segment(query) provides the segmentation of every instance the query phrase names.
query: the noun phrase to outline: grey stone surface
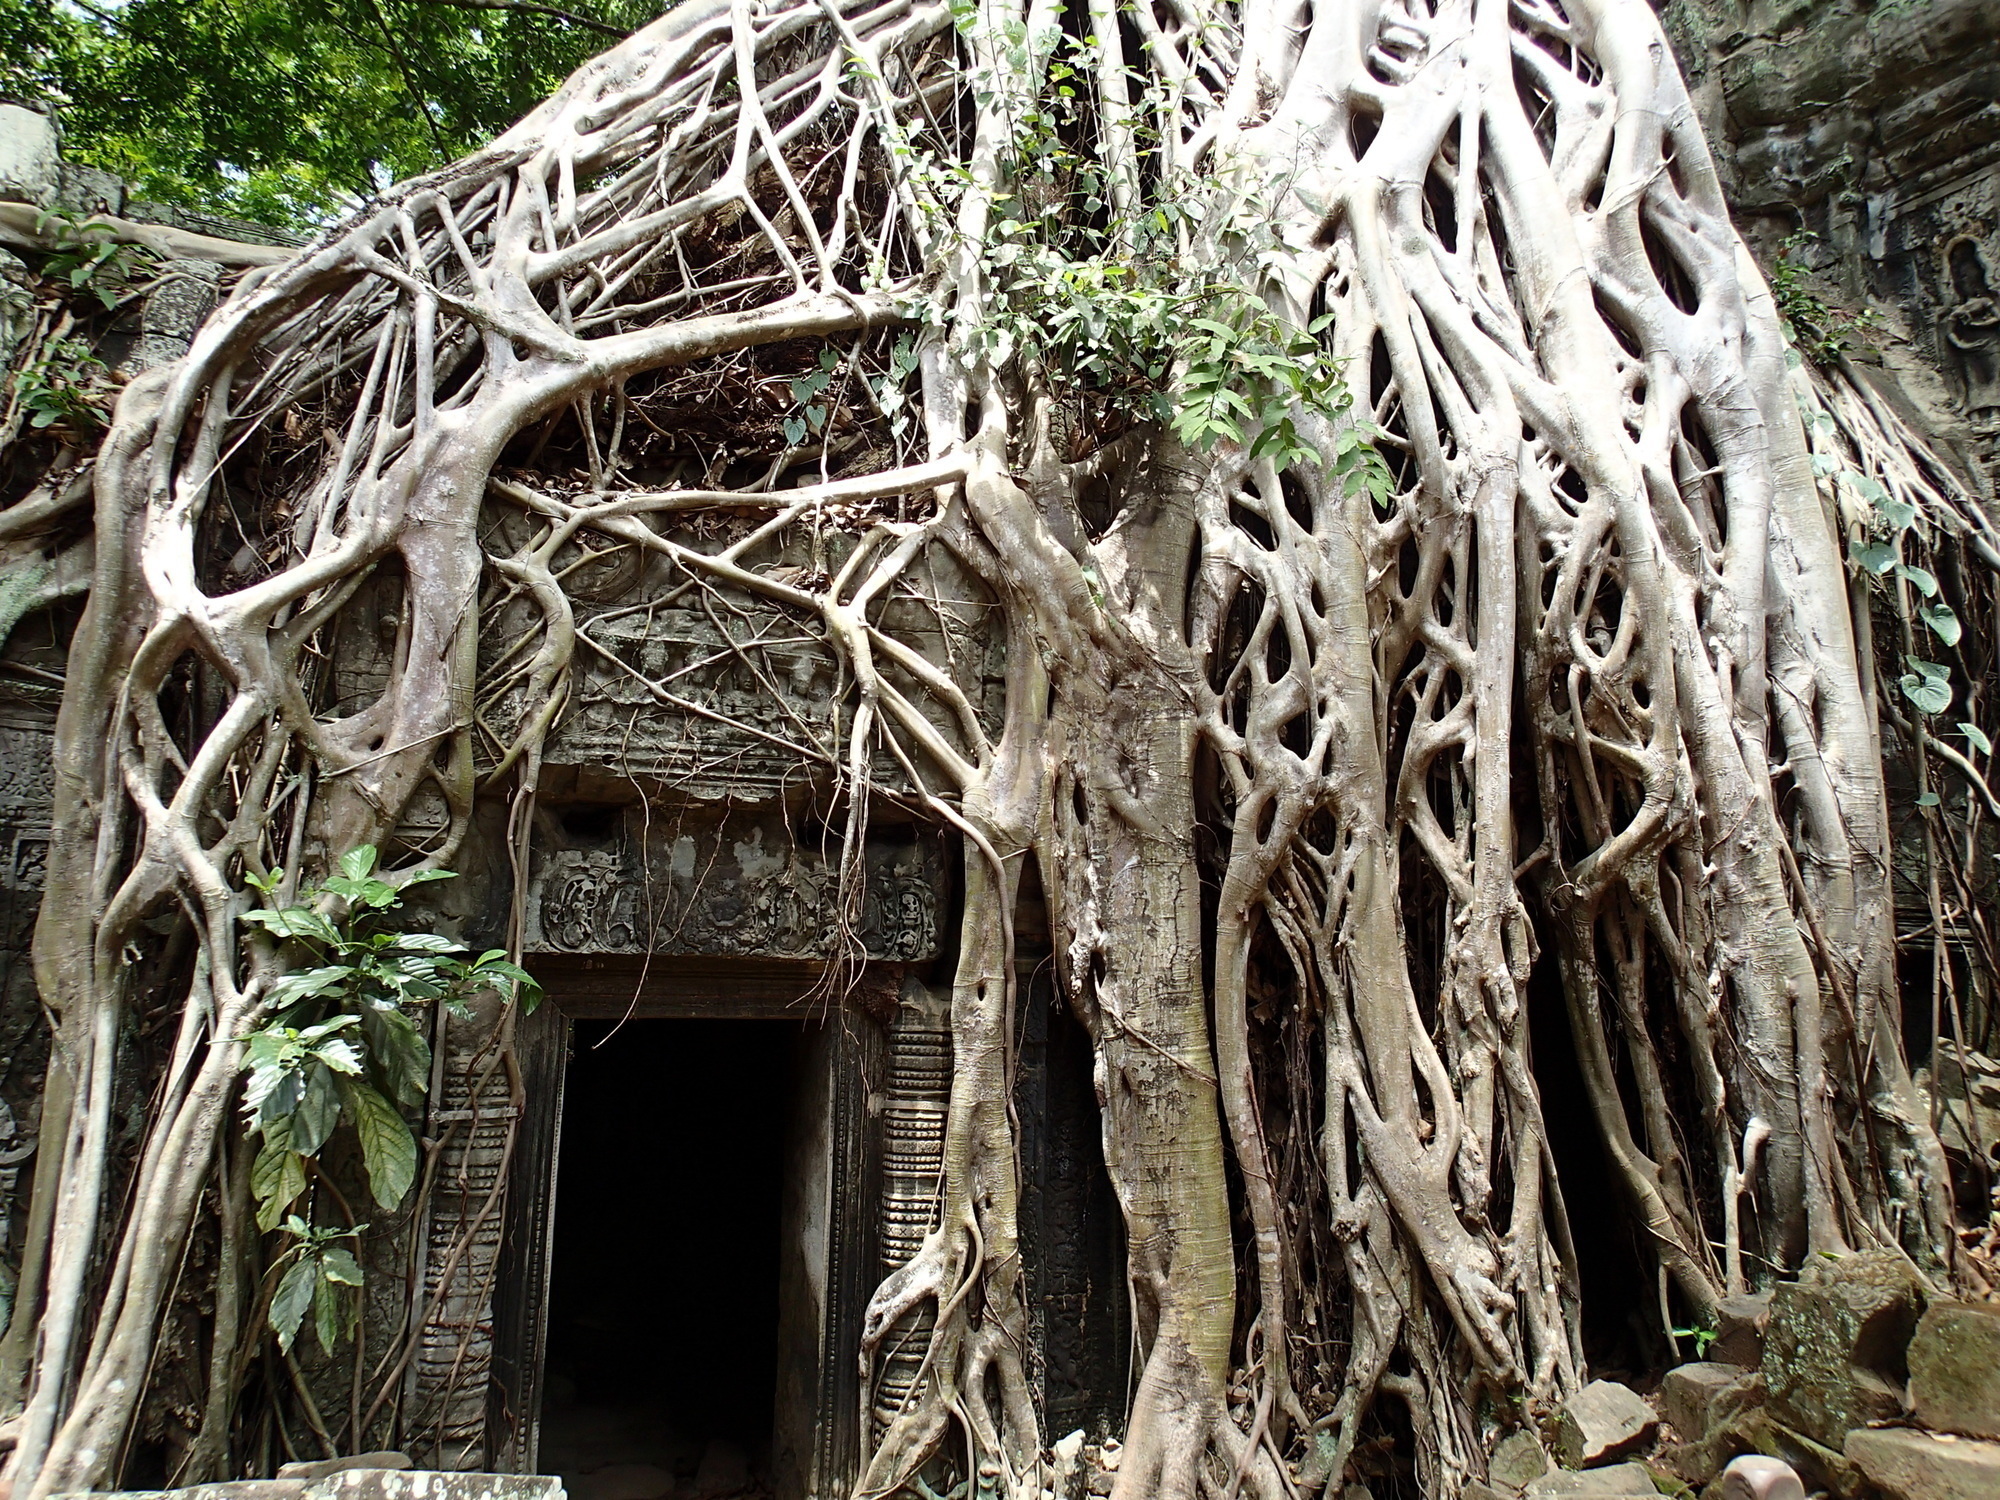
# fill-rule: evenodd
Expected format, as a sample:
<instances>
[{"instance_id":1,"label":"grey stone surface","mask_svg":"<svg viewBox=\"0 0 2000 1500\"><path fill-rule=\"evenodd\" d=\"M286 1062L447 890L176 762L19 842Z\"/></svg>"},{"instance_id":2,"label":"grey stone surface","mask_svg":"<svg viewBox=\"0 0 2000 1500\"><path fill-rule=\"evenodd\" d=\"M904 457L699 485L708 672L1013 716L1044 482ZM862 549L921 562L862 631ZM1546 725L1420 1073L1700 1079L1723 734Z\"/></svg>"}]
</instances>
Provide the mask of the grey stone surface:
<instances>
[{"instance_id":1,"label":"grey stone surface","mask_svg":"<svg viewBox=\"0 0 2000 1500\"><path fill-rule=\"evenodd\" d=\"M1524 1491L1524 1500L1558 1500L1562 1497L1580 1497L1585 1500L1595 1497L1652 1496L1659 1493L1650 1472L1642 1463L1625 1463L1581 1471L1563 1470L1548 1474L1531 1482Z\"/></svg>"},{"instance_id":2,"label":"grey stone surface","mask_svg":"<svg viewBox=\"0 0 2000 1500\"><path fill-rule=\"evenodd\" d=\"M1713 1500L1807 1500L1804 1485L1797 1472L1783 1460L1763 1455L1745 1455L1732 1460L1718 1479Z\"/></svg>"},{"instance_id":3,"label":"grey stone surface","mask_svg":"<svg viewBox=\"0 0 2000 1500\"><path fill-rule=\"evenodd\" d=\"M1659 1389L1664 1417L1684 1441L1696 1441L1708 1430L1711 1410L1719 1394L1746 1378L1746 1371L1737 1365L1712 1362L1693 1362L1676 1367L1666 1374Z\"/></svg>"},{"instance_id":4,"label":"grey stone surface","mask_svg":"<svg viewBox=\"0 0 2000 1500\"><path fill-rule=\"evenodd\" d=\"M53 120L43 113L17 104L0 102L0 200L40 204L51 199L58 188L60 169L57 133Z\"/></svg>"},{"instance_id":5,"label":"grey stone surface","mask_svg":"<svg viewBox=\"0 0 2000 1500\"><path fill-rule=\"evenodd\" d=\"M277 1477L281 1480L312 1480L349 1470L370 1469L408 1469L414 1466L408 1455L394 1450L382 1450L345 1457L289 1463L279 1468Z\"/></svg>"},{"instance_id":6,"label":"grey stone surface","mask_svg":"<svg viewBox=\"0 0 2000 1500\"><path fill-rule=\"evenodd\" d=\"M2000 1495L2000 1443L1946 1436L1907 1429L1858 1429L1846 1435L1845 1454L1888 1500L1991 1500Z\"/></svg>"},{"instance_id":7,"label":"grey stone surface","mask_svg":"<svg viewBox=\"0 0 2000 1500\"><path fill-rule=\"evenodd\" d=\"M111 1492L97 1495L97 1500L566 1500L562 1483L556 1476L377 1468L343 1470L311 1479L287 1478L206 1484L176 1490ZM61 1500L85 1500L85 1491Z\"/></svg>"},{"instance_id":8,"label":"grey stone surface","mask_svg":"<svg viewBox=\"0 0 2000 1500\"><path fill-rule=\"evenodd\" d=\"M119 368L127 378L181 357L218 300L223 267L215 262L179 259L163 262L158 269L158 281L142 302L140 333L130 353Z\"/></svg>"},{"instance_id":9,"label":"grey stone surface","mask_svg":"<svg viewBox=\"0 0 2000 1500\"><path fill-rule=\"evenodd\" d=\"M1894 1252L1874 1251L1838 1257L1818 1257L1807 1263L1798 1280L1775 1289L1762 1369L1775 1419L1824 1445L1838 1449L1847 1430L1901 1415L1908 1345L1922 1307L1924 1293L1913 1266Z\"/></svg>"},{"instance_id":10,"label":"grey stone surface","mask_svg":"<svg viewBox=\"0 0 2000 1500\"><path fill-rule=\"evenodd\" d=\"M1633 1452L1653 1437L1658 1418L1650 1406L1627 1387L1612 1381L1593 1381L1563 1404L1558 1414L1556 1437L1557 1456L1566 1467L1580 1469L1604 1464Z\"/></svg>"},{"instance_id":11,"label":"grey stone surface","mask_svg":"<svg viewBox=\"0 0 2000 1500\"><path fill-rule=\"evenodd\" d=\"M1489 1478L1496 1486L1519 1491L1532 1481L1548 1473L1555 1467L1536 1433L1528 1429L1521 1429L1510 1434L1497 1444L1489 1468Z\"/></svg>"},{"instance_id":12,"label":"grey stone surface","mask_svg":"<svg viewBox=\"0 0 2000 1500\"><path fill-rule=\"evenodd\" d=\"M2000 1439L2000 1306L1938 1301L1925 1311L1908 1351L1911 1402L1919 1423L1932 1429L1988 1439Z\"/></svg>"},{"instance_id":13,"label":"grey stone surface","mask_svg":"<svg viewBox=\"0 0 2000 1500\"><path fill-rule=\"evenodd\" d=\"M1770 1293L1740 1295L1723 1299L1718 1310L1717 1336L1704 1356L1706 1361L1736 1365L1753 1369L1760 1366L1770 1308Z\"/></svg>"}]
</instances>

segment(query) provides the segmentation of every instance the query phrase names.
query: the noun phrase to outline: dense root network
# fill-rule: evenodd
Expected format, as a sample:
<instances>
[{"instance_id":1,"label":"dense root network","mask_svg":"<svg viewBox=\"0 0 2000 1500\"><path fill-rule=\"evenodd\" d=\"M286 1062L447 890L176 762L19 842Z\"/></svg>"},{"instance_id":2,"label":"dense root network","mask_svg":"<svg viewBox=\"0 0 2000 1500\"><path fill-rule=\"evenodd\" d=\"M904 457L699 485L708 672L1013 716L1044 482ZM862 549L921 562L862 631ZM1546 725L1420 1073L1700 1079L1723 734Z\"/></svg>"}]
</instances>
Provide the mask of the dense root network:
<instances>
[{"instance_id":1,"label":"dense root network","mask_svg":"<svg viewBox=\"0 0 2000 1500\"><path fill-rule=\"evenodd\" d=\"M956 1063L936 1226L874 1299L858 1356L872 1379L893 1330L930 1329L915 1383L868 1444L864 1496L955 1473L986 1494L1039 1496L1049 1479L1030 1381L1012 1126L1013 910L1031 860L1048 903L1063 994L1090 1031L1142 1349L1118 1498L1336 1493L1382 1400L1406 1406L1424 1492L1455 1494L1496 1435L1580 1380L1578 1268L1528 1038L1529 987L1552 975L1621 1202L1658 1264L1663 1328L1812 1252L1893 1244L1942 1275L1953 1244L1939 1151L1901 1063L1878 704L1844 555L1868 519L1823 498L1775 312L1734 232L1674 61L1644 0L1413 0L1059 7L887 0L686 0L476 157L392 193L287 264L247 279L176 367L133 383L98 467L97 572L60 722L58 834L35 956L69 1082L53 1097L25 1299L42 1309L12 1475L18 1500L106 1480L132 1418L183 1241L227 1132L242 1035L260 1017L282 955L239 930L247 875L393 839L413 798L443 809L433 841L400 849L406 871L451 863L482 793L509 797L517 880L526 872L542 748L594 644L572 605L590 571L643 557L721 611L776 610L841 667L834 735L784 739L845 807L846 868L857 880L869 798L894 797L963 836L965 902L951 1010ZM1092 172L1074 222L1107 248L1157 208L1170 262L1232 286L1344 363L1352 410L1292 413L1307 450L1188 439L1020 350L1002 245L1020 213L1025 138L1060 143ZM115 1177L110 1115L120 1027L150 917L172 908L193 933L192 987L129 1187ZM932 556L946 556L997 603L1007 668L998 717L885 620ZM392 669L372 702L336 702L329 656L342 620L400 577ZM1843 462L1888 473L1912 445L1848 390ZM1347 483L1353 433L1373 433L1389 483ZM662 711L705 712L668 673L645 686ZM1932 517L1951 505L1932 471L1899 480Z\"/></svg>"}]
</instances>

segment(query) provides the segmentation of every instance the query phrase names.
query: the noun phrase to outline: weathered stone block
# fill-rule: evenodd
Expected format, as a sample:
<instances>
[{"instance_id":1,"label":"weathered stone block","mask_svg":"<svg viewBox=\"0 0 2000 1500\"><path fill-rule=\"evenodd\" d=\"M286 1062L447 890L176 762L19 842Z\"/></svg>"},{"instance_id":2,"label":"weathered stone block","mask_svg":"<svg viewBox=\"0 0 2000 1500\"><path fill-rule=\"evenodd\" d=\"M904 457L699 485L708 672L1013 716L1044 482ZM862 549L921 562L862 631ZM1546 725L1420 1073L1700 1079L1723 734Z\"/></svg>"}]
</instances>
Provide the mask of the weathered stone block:
<instances>
[{"instance_id":1,"label":"weathered stone block","mask_svg":"<svg viewBox=\"0 0 2000 1500\"><path fill-rule=\"evenodd\" d=\"M1608 1463L1630 1453L1650 1440L1657 1426L1657 1417L1649 1405L1628 1388L1612 1381L1594 1381L1564 1403L1559 1413L1556 1433L1558 1456L1566 1467L1580 1469Z\"/></svg>"},{"instance_id":2,"label":"weathered stone block","mask_svg":"<svg viewBox=\"0 0 2000 1500\"><path fill-rule=\"evenodd\" d=\"M1489 1478L1494 1484L1517 1492L1534 1480L1552 1471L1554 1467L1539 1437L1532 1430L1522 1429L1511 1434L1497 1443L1489 1468Z\"/></svg>"},{"instance_id":3,"label":"weathered stone block","mask_svg":"<svg viewBox=\"0 0 2000 1500\"><path fill-rule=\"evenodd\" d=\"M1909 1261L1893 1252L1877 1251L1838 1257L1819 1257L1808 1263L1797 1280L1774 1290L1762 1368L1776 1419L1831 1448L1837 1448L1848 1430L1901 1415L1908 1345L1924 1300L1922 1285Z\"/></svg>"},{"instance_id":4,"label":"weathered stone block","mask_svg":"<svg viewBox=\"0 0 2000 1500\"><path fill-rule=\"evenodd\" d=\"M1771 1303L1770 1293L1725 1297L1718 1307L1717 1335L1705 1355L1707 1361L1757 1368L1761 1363Z\"/></svg>"},{"instance_id":5,"label":"weathered stone block","mask_svg":"<svg viewBox=\"0 0 2000 1500\"><path fill-rule=\"evenodd\" d=\"M1790 1465L1779 1459L1762 1455L1745 1455L1732 1460L1718 1480L1714 1500L1806 1500L1806 1493L1800 1477Z\"/></svg>"},{"instance_id":6,"label":"weathered stone block","mask_svg":"<svg viewBox=\"0 0 2000 1500\"><path fill-rule=\"evenodd\" d=\"M1907 1429L1858 1429L1846 1435L1845 1454L1889 1500L1991 1500L2000 1493L2000 1443L1944 1436Z\"/></svg>"},{"instance_id":7,"label":"weathered stone block","mask_svg":"<svg viewBox=\"0 0 2000 1500\"><path fill-rule=\"evenodd\" d=\"M60 165L55 124L46 114L14 103L0 103L0 199L40 204L53 196L59 183Z\"/></svg>"},{"instance_id":8,"label":"weathered stone block","mask_svg":"<svg viewBox=\"0 0 2000 1500\"><path fill-rule=\"evenodd\" d=\"M566 1500L562 1482L557 1476L411 1470L347 1470L310 1483L306 1500Z\"/></svg>"},{"instance_id":9,"label":"weathered stone block","mask_svg":"<svg viewBox=\"0 0 2000 1500\"><path fill-rule=\"evenodd\" d=\"M1710 1412L1717 1398L1726 1390L1746 1378L1746 1371L1733 1364L1710 1362L1693 1362L1676 1367L1664 1377L1660 1391L1662 1408L1666 1419L1684 1441L1696 1441L1706 1433L1710 1424Z\"/></svg>"},{"instance_id":10,"label":"weathered stone block","mask_svg":"<svg viewBox=\"0 0 2000 1500\"><path fill-rule=\"evenodd\" d=\"M1524 1500L1593 1500L1597 1497L1653 1496L1658 1493L1650 1472L1642 1463L1626 1463L1580 1471L1564 1470L1542 1476L1529 1484L1524 1493Z\"/></svg>"},{"instance_id":11,"label":"weathered stone block","mask_svg":"<svg viewBox=\"0 0 2000 1500\"><path fill-rule=\"evenodd\" d=\"M405 1470L414 1467L408 1455L394 1450L381 1450L350 1456L288 1463L281 1466L277 1474L278 1480L314 1480L349 1470L374 1469Z\"/></svg>"},{"instance_id":12,"label":"weathered stone block","mask_svg":"<svg viewBox=\"0 0 2000 1500\"><path fill-rule=\"evenodd\" d=\"M1930 1306L1922 1317L1908 1351L1911 1399L1918 1421L1931 1429L1989 1439L2000 1439L2000 1306L1940 1301Z\"/></svg>"}]
</instances>

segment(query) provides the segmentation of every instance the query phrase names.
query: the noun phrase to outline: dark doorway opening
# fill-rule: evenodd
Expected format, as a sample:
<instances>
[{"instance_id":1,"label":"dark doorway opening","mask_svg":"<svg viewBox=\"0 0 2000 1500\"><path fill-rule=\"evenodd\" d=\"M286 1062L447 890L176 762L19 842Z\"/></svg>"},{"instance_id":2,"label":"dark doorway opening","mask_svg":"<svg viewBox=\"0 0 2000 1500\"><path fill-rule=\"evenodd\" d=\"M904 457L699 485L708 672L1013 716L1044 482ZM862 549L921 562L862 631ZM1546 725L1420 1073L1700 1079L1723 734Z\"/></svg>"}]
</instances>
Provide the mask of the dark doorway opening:
<instances>
[{"instance_id":1,"label":"dark doorway opening","mask_svg":"<svg viewBox=\"0 0 2000 1500\"><path fill-rule=\"evenodd\" d=\"M778 1378L781 1211L801 1027L786 1022L642 1019L576 1022L568 1068L556 1181L540 1468L563 1477L572 1500L673 1500L767 1493Z\"/></svg>"}]
</instances>

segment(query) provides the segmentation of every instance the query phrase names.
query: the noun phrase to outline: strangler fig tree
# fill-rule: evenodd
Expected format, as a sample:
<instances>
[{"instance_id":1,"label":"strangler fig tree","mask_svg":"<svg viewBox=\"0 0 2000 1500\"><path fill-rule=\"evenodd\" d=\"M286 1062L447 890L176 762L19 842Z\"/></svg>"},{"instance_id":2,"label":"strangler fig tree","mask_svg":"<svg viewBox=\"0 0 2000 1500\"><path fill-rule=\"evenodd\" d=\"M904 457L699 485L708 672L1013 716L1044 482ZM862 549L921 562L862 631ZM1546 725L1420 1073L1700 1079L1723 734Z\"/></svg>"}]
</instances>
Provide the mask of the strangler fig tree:
<instances>
[{"instance_id":1,"label":"strangler fig tree","mask_svg":"<svg viewBox=\"0 0 2000 1500\"><path fill-rule=\"evenodd\" d=\"M508 797L516 879L528 868L541 751L582 667L571 580L586 555L647 554L687 593L781 612L840 662L838 739L806 747L842 801L850 882L871 797L899 796L963 843L951 1102L936 1228L876 1294L856 1357L873 1370L888 1332L928 1308L922 1373L892 1422L865 1434L864 1497L971 1477L980 1495L1040 1496L1049 1477L1031 1386L1011 1114L1014 905L1031 868L1048 904L1062 994L1092 1036L1107 1162L1127 1226L1139 1352L1118 1500L1333 1491L1385 1403L1402 1410L1425 1494L1455 1495L1501 1433L1583 1379L1573 1212L1625 1215L1660 1275L1654 1321L1705 1323L1723 1298L1821 1251L1896 1245L1940 1280L1960 1273L1945 1170L1901 1053L1877 689L1848 550L1875 522L1811 448L1800 406L1820 410L1728 212L1677 66L1645 0L1031 0L683 0L478 154L392 191L226 301L179 363L129 386L97 466L97 567L59 722L57 831L35 961L60 1037L35 1202L14 1500L111 1481L188 1229L236 1115L243 1040L265 1020L285 955L242 921L268 871L380 844L392 879L451 863L481 796ZM130 946L166 910L192 935L182 1022L127 1185L110 1128ZM940 555L986 590L1005 644L1004 711L991 715L884 617ZM1617 1201L1567 1203L1528 1037L1528 991L1557 990ZM392 670L371 702L335 701L328 643L382 570L404 579ZM692 412L718 441L664 483L648 473ZM429 844L397 843L401 811L422 794L449 812ZM533 607L526 637L481 645L501 598ZM849 537L834 565L797 567L797 540ZM211 690L199 717L180 706L193 662Z\"/></svg>"}]
</instances>

